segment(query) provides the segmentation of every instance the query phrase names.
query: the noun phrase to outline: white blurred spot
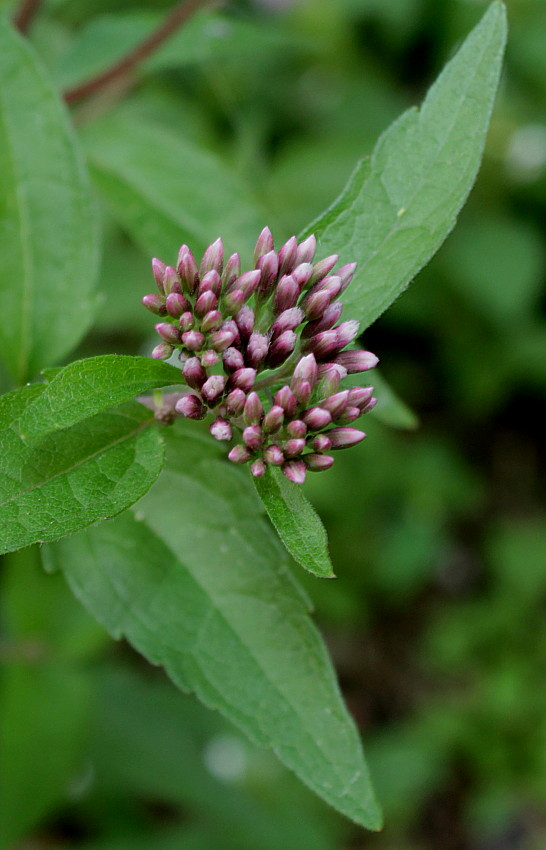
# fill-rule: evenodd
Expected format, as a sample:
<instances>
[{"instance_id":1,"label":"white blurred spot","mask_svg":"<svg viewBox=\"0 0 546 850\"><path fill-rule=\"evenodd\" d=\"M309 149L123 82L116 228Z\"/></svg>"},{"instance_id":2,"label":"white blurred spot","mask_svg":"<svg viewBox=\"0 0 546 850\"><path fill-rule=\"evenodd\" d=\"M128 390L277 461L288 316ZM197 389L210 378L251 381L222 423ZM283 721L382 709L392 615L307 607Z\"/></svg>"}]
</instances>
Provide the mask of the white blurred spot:
<instances>
[{"instance_id":1,"label":"white blurred spot","mask_svg":"<svg viewBox=\"0 0 546 850\"><path fill-rule=\"evenodd\" d=\"M220 735L211 739L203 754L203 760L210 773L219 779L232 782L241 779L247 771L248 763L247 753L243 742L234 736L228 735Z\"/></svg>"},{"instance_id":2,"label":"white blurred spot","mask_svg":"<svg viewBox=\"0 0 546 850\"><path fill-rule=\"evenodd\" d=\"M525 182L529 182L539 178L546 165L546 126L537 124L529 124L517 128L511 136L506 153L506 165L513 178Z\"/></svg>"}]
</instances>

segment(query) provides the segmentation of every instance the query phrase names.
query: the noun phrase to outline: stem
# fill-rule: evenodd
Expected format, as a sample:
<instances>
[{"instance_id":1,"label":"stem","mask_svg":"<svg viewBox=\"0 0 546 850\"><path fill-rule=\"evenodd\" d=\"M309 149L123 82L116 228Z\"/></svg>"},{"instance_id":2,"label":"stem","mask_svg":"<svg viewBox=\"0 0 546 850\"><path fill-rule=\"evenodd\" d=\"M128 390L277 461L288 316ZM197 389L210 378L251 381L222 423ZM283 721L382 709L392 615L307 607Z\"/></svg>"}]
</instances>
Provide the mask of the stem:
<instances>
[{"instance_id":1,"label":"stem","mask_svg":"<svg viewBox=\"0 0 546 850\"><path fill-rule=\"evenodd\" d=\"M128 72L133 70L154 52L178 29L182 26L191 15L201 7L208 4L211 0L185 0L185 1L177 3L160 25L144 40L108 69L64 93L64 98L67 103L72 103L97 92L103 89L111 82L123 76ZM40 2L40 0L33 0L33 2Z\"/></svg>"},{"instance_id":2,"label":"stem","mask_svg":"<svg viewBox=\"0 0 546 850\"><path fill-rule=\"evenodd\" d=\"M28 31L37 12L43 0L22 0L13 18L13 24L23 34Z\"/></svg>"}]
</instances>

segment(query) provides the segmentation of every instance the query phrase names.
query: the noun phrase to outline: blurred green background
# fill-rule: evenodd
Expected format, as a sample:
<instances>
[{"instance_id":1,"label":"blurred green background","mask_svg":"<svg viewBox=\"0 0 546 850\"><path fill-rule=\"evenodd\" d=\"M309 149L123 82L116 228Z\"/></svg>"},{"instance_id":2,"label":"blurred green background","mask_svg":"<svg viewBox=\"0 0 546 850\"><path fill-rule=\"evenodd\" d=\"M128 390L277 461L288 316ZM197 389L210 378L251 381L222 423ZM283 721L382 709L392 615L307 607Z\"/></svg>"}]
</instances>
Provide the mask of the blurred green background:
<instances>
[{"instance_id":1,"label":"blurred green background","mask_svg":"<svg viewBox=\"0 0 546 850\"><path fill-rule=\"evenodd\" d=\"M328 528L338 581L322 582L299 572L338 669L343 691L362 732L387 826L381 835L365 834L314 798L268 754L255 751L216 715L175 691L159 671L149 667L124 644L113 645L72 599L59 576L44 576L27 552L6 557L2 573L0 713L0 848L24 850L511 850L545 850L546 841L546 554L544 435L546 407L545 223L546 203L546 1L508 0L510 32L506 65L480 177L452 235L415 283L364 336L365 345L380 355L382 374L419 417L418 428L394 430L367 416L368 439L306 487ZM150 352L152 324L139 299L150 290L149 255L152 251L170 262L179 243L189 238L196 254L221 233L232 250L248 251L262 224L269 223L279 244L319 214L341 190L359 157L370 152L379 133L406 107L421 100L427 87L487 6L480 0L246 0L197 15L142 67L137 79L76 105L73 117L85 144L101 205L105 242L98 323L77 354ZM48 0L37 15L29 36L61 88L68 89L105 67L149 33L172 3L147 0Z\"/></svg>"}]
</instances>

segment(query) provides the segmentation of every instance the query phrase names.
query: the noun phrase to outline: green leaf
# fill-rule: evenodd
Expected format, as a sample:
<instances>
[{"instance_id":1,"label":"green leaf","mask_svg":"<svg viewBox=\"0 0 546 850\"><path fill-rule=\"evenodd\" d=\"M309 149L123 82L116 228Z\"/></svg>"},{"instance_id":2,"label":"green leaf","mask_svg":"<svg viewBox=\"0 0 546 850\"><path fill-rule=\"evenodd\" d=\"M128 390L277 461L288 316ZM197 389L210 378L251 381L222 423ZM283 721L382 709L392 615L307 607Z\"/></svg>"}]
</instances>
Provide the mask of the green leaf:
<instances>
[{"instance_id":1,"label":"green leaf","mask_svg":"<svg viewBox=\"0 0 546 850\"><path fill-rule=\"evenodd\" d=\"M265 475L260 478L253 478L258 493L274 526L287 549L297 562L316 576L330 578L335 577L328 550L327 534L320 518L305 496L301 486L291 482L277 469L268 467Z\"/></svg>"},{"instance_id":2,"label":"green leaf","mask_svg":"<svg viewBox=\"0 0 546 850\"><path fill-rule=\"evenodd\" d=\"M341 196L319 219L307 228L306 234L314 232L320 240L321 254L339 253L344 263L358 261L359 267L344 299L348 315L360 319L363 328L369 326L407 286L413 277L436 251L455 224L456 217L474 182L480 162L499 77L506 34L505 9L501 3L495 1L431 88L420 110L412 109L403 114L380 138L371 157L359 165Z\"/></svg>"},{"instance_id":3,"label":"green leaf","mask_svg":"<svg viewBox=\"0 0 546 850\"><path fill-rule=\"evenodd\" d=\"M27 43L11 29L5 20L0 19L0 217L0 292L2 300L2 322L0 326L0 355L15 380L21 383L36 374L40 368L56 362L70 351L90 326L96 301L93 293L98 261L98 238L95 214L85 169L64 107Z\"/></svg>"},{"instance_id":4,"label":"green leaf","mask_svg":"<svg viewBox=\"0 0 546 850\"><path fill-rule=\"evenodd\" d=\"M61 433L45 437L29 446L19 435L19 421L28 403L35 398L45 385L32 385L12 392L0 398L0 553L17 549L35 542L52 541L85 527L98 520L114 516L138 499L151 485L159 475L163 459L162 439L148 409L135 402L128 403L121 408L98 415Z\"/></svg>"},{"instance_id":5,"label":"green leaf","mask_svg":"<svg viewBox=\"0 0 546 850\"><path fill-rule=\"evenodd\" d=\"M102 355L74 362L62 369L27 408L21 418L21 433L23 437L35 437L66 428L122 402L132 399L137 394L156 388L181 383L181 371L168 364L145 357L114 355Z\"/></svg>"},{"instance_id":6,"label":"green leaf","mask_svg":"<svg viewBox=\"0 0 546 850\"><path fill-rule=\"evenodd\" d=\"M124 636L153 663L164 665L172 680L184 690L193 690L206 705L219 709L257 744L272 747L280 759L325 800L358 823L373 829L380 828L380 815L373 794L357 731L340 697L338 686L325 648L307 613L307 605L301 590L282 561L282 549L263 517L255 491L244 472L226 462L208 440L193 437L181 422L167 433L168 458L162 477L132 512L45 549L50 567L62 567L75 594L114 637Z\"/></svg>"},{"instance_id":7,"label":"green leaf","mask_svg":"<svg viewBox=\"0 0 546 850\"><path fill-rule=\"evenodd\" d=\"M371 377L378 400L370 415L387 425L394 428L412 430L418 427L419 420L416 414L395 392L380 372L376 368L373 372ZM352 381L353 376L346 382L345 386L361 384L361 375L355 375Z\"/></svg>"},{"instance_id":8,"label":"green leaf","mask_svg":"<svg viewBox=\"0 0 546 850\"><path fill-rule=\"evenodd\" d=\"M231 167L214 154L171 131L134 117L127 110L97 122L86 129L85 138L95 182L117 219L146 251L166 258L175 257L181 243L186 241L197 255L219 235L236 250L252 245L263 225L263 216L257 212L255 200L249 189Z\"/></svg>"}]
</instances>

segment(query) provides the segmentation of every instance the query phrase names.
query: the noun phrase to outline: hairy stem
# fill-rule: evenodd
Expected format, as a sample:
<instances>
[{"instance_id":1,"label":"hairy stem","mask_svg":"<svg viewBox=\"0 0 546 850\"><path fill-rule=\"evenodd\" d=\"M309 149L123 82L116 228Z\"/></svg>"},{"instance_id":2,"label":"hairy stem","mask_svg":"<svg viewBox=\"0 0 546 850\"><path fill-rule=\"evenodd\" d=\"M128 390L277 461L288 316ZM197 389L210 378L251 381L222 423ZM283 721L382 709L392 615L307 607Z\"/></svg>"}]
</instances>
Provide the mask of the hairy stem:
<instances>
[{"instance_id":1,"label":"hairy stem","mask_svg":"<svg viewBox=\"0 0 546 850\"><path fill-rule=\"evenodd\" d=\"M13 17L13 24L21 33L25 33L29 30L33 20L41 5L44 0L21 0L21 2Z\"/></svg>"},{"instance_id":2,"label":"hairy stem","mask_svg":"<svg viewBox=\"0 0 546 850\"><path fill-rule=\"evenodd\" d=\"M123 57L103 72L64 93L64 98L67 103L73 103L100 91L112 82L122 77L133 70L161 46L174 32L181 27L192 14L200 8L210 3L210 0L187 0L177 3L171 11L157 28L145 39Z\"/></svg>"}]
</instances>

